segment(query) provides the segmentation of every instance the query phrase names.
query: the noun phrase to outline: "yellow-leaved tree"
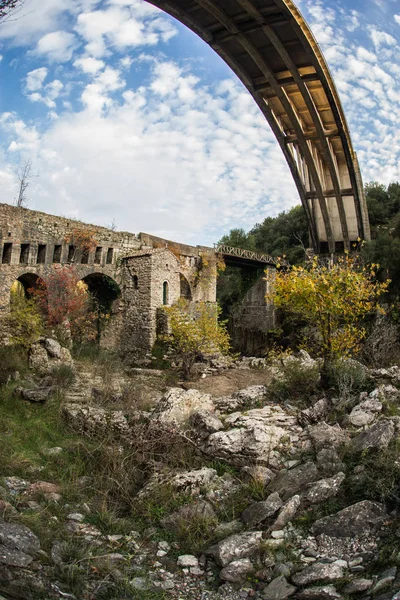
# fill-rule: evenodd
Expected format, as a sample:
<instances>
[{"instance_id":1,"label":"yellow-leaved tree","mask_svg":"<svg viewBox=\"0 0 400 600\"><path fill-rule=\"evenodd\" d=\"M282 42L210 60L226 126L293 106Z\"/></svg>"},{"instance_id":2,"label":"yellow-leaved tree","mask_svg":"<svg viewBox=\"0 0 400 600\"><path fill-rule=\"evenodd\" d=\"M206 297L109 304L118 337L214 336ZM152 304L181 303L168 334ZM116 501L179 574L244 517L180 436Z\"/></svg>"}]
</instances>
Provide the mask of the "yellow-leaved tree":
<instances>
[{"instance_id":1,"label":"yellow-leaved tree","mask_svg":"<svg viewBox=\"0 0 400 600\"><path fill-rule=\"evenodd\" d=\"M218 305L202 302L192 304L182 298L172 306L163 308L169 318L170 335L163 337L172 350L175 357L181 364L183 377L189 379L194 362L204 354L228 353L230 345L229 336L225 324L217 321L221 311Z\"/></svg>"},{"instance_id":2,"label":"yellow-leaved tree","mask_svg":"<svg viewBox=\"0 0 400 600\"><path fill-rule=\"evenodd\" d=\"M325 373L330 362L337 358L346 356L357 351L362 340L367 334L362 320L376 309L383 311L377 304L378 297L388 290L389 280L383 283L376 281L376 271L379 265L359 266L357 256L345 255L336 259L334 264L327 263L317 257L306 267L293 267L288 271L277 271L271 286L272 290L267 296L267 300L273 301L275 307L299 316L318 330L320 339L320 348L324 361L324 369Z\"/></svg>"}]
</instances>

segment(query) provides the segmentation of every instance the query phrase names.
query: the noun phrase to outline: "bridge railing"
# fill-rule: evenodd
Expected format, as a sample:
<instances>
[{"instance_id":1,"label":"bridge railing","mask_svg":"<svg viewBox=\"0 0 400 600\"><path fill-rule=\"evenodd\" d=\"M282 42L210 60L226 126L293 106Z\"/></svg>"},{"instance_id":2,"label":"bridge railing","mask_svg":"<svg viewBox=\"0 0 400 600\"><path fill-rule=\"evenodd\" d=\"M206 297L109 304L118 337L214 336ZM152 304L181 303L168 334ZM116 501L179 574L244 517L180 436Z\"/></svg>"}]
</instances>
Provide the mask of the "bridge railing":
<instances>
[{"instance_id":1,"label":"bridge railing","mask_svg":"<svg viewBox=\"0 0 400 600\"><path fill-rule=\"evenodd\" d=\"M256 252L223 244L218 244L214 244L214 248L216 252L228 256L232 256L254 261L259 262L264 264L268 264L276 266L289 266L289 262L284 259L276 257L263 253Z\"/></svg>"}]
</instances>

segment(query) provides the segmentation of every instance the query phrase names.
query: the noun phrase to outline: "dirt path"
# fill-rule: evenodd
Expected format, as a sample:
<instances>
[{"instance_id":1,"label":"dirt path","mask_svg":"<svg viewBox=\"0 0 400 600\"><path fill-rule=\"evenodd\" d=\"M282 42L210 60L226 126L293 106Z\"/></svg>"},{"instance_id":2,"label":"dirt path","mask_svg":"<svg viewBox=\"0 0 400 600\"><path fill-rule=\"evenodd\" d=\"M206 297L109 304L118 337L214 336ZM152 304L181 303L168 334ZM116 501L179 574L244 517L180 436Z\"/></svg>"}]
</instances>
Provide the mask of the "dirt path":
<instances>
[{"instance_id":1,"label":"dirt path","mask_svg":"<svg viewBox=\"0 0 400 600\"><path fill-rule=\"evenodd\" d=\"M271 379L270 374L268 370L244 369L232 369L221 375L206 376L208 377L192 382L185 383L184 387L188 389L197 389L202 392L211 394L215 397L225 396L244 388L254 385L268 385Z\"/></svg>"}]
</instances>

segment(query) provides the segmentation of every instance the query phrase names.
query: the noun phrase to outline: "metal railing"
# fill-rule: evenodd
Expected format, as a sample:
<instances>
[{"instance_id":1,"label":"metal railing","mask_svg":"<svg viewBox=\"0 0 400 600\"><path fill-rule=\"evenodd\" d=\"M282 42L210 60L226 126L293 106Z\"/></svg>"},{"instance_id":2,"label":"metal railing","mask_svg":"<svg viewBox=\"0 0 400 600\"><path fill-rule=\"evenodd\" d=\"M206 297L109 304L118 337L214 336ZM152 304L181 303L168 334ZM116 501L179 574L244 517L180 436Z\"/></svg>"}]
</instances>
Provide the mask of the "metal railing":
<instances>
[{"instance_id":1,"label":"metal railing","mask_svg":"<svg viewBox=\"0 0 400 600\"><path fill-rule=\"evenodd\" d=\"M240 248L234 247L224 244L214 244L214 248L217 253L220 253L226 256L232 256L258 262L265 264L269 264L277 266L287 266L290 264L285 259L274 257L270 255Z\"/></svg>"}]
</instances>

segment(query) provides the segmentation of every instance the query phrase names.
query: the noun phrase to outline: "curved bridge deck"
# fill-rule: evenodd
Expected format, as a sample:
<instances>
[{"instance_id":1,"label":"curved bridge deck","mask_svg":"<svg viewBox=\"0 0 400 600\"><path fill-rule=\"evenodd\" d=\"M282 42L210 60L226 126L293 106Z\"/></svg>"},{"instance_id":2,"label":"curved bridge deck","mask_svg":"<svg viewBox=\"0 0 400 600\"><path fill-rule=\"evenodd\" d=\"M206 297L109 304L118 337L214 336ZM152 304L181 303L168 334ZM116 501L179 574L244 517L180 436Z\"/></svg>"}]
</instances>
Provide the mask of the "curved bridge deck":
<instances>
[{"instance_id":1,"label":"curved bridge deck","mask_svg":"<svg viewBox=\"0 0 400 600\"><path fill-rule=\"evenodd\" d=\"M146 0L183 22L212 47L232 69L250 92L273 130L289 166L308 220L312 245L316 252L349 249L352 241L370 238L368 217L360 172L341 104L331 75L317 43L299 11L291 0L174 0Z\"/></svg>"}]
</instances>

